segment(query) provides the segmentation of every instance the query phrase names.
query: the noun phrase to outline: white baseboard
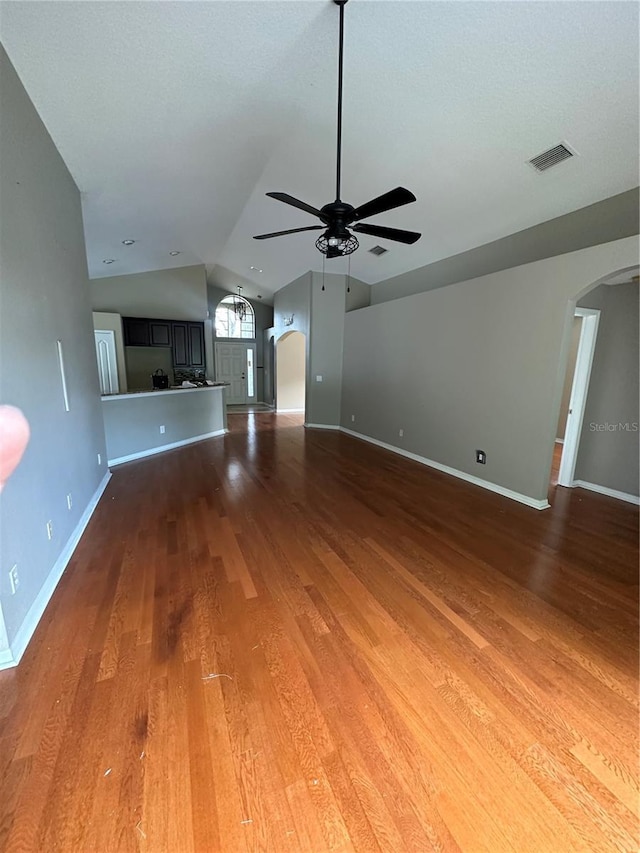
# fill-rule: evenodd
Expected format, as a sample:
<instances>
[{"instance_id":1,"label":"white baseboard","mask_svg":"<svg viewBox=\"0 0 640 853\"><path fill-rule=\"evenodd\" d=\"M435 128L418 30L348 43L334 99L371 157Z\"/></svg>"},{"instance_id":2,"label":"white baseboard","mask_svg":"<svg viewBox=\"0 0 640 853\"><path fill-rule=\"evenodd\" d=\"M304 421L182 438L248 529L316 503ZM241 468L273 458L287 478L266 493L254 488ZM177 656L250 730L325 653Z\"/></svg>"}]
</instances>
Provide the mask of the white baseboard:
<instances>
[{"instance_id":1,"label":"white baseboard","mask_svg":"<svg viewBox=\"0 0 640 853\"><path fill-rule=\"evenodd\" d=\"M82 515L27 613L11 644L9 651L0 653L0 670L16 666L19 662L30 641L64 571L68 564L79 541L109 481L111 473L107 472L89 502Z\"/></svg>"},{"instance_id":2,"label":"white baseboard","mask_svg":"<svg viewBox=\"0 0 640 853\"><path fill-rule=\"evenodd\" d=\"M538 510L548 509L550 505L547 500L539 500L511 490L494 483L487 481L464 472L383 442L366 435L355 432L344 427L340 427L341 431L354 437L363 440L447 474L463 480Z\"/></svg>"},{"instance_id":3,"label":"white baseboard","mask_svg":"<svg viewBox=\"0 0 640 853\"><path fill-rule=\"evenodd\" d=\"M205 434L200 435L176 442L171 443L124 456L108 460L108 464L110 467L143 458L177 448L218 436L228 433L228 429L222 429Z\"/></svg>"},{"instance_id":4,"label":"white baseboard","mask_svg":"<svg viewBox=\"0 0 640 853\"><path fill-rule=\"evenodd\" d=\"M283 409L279 408L275 410L277 414L284 413L304 413L305 409L303 408L299 408Z\"/></svg>"},{"instance_id":5,"label":"white baseboard","mask_svg":"<svg viewBox=\"0 0 640 853\"><path fill-rule=\"evenodd\" d=\"M306 423L305 421L304 426L306 428L320 429L329 430L337 430L338 432L342 428L338 425L319 424L313 423Z\"/></svg>"},{"instance_id":6,"label":"white baseboard","mask_svg":"<svg viewBox=\"0 0 640 853\"><path fill-rule=\"evenodd\" d=\"M576 480L572 483L572 487L576 487L586 489L610 497L637 505L640 505L640 497L606 487L580 480Z\"/></svg>"}]
</instances>

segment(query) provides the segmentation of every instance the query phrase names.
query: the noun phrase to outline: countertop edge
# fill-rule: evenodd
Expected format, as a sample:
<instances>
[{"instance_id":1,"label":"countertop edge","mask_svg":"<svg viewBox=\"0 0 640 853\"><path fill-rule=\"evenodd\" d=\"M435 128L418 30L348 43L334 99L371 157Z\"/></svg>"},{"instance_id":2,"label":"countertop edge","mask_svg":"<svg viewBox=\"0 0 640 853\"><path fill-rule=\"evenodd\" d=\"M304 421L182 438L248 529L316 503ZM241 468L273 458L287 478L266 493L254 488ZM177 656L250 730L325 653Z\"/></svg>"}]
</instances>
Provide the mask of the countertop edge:
<instances>
[{"instance_id":1,"label":"countertop edge","mask_svg":"<svg viewBox=\"0 0 640 853\"><path fill-rule=\"evenodd\" d=\"M106 395L101 396L102 401L107 401L129 399L137 399L147 397L157 397L163 395L168 395L179 394L184 395L193 392L198 392L225 389L223 388L230 387L226 384L224 385L206 386L194 388L182 388L136 392L128 392L120 394Z\"/></svg>"}]
</instances>

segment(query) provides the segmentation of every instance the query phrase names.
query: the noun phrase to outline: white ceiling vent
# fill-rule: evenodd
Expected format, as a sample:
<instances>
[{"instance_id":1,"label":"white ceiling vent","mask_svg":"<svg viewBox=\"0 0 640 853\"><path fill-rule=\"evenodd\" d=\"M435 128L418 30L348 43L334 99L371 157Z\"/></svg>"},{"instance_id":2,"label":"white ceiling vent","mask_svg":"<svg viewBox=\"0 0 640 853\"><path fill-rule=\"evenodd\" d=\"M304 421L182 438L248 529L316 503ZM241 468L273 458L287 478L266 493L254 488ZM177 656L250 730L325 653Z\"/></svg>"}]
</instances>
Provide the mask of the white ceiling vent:
<instances>
[{"instance_id":1,"label":"white ceiling vent","mask_svg":"<svg viewBox=\"0 0 640 853\"><path fill-rule=\"evenodd\" d=\"M528 161L537 172L542 172L574 156L575 152L570 149L565 143L561 143L545 151Z\"/></svg>"},{"instance_id":2,"label":"white ceiling vent","mask_svg":"<svg viewBox=\"0 0 640 853\"><path fill-rule=\"evenodd\" d=\"M369 252L377 256L380 256L386 253L388 250L378 245L369 250Z\"/></svg>"}]
</instances>

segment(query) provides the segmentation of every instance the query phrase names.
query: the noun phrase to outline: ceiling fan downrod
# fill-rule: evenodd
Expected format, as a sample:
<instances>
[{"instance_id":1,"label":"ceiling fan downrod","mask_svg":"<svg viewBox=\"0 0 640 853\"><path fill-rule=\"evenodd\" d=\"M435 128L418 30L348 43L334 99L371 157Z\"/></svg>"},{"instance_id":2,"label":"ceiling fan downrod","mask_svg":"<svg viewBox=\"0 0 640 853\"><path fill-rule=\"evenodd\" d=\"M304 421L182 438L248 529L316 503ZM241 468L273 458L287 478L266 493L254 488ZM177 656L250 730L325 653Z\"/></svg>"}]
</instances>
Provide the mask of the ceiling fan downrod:
<instances>
[{"instance_id":1,"label":"ceiling fan downrod","mask_svg":"<svg viewBox=\"0 0 640 853\"><path fill-rule=\"evenodd\" d=\"M339 6L339 40L338 63L338 92L337 115L337 152L336 175L336 202L340 202L341 180L341 158L342 136L342 117L343 83L344 43L344 7L349 0L334 0L334 3Z\"/></svg>"}]
</instances>

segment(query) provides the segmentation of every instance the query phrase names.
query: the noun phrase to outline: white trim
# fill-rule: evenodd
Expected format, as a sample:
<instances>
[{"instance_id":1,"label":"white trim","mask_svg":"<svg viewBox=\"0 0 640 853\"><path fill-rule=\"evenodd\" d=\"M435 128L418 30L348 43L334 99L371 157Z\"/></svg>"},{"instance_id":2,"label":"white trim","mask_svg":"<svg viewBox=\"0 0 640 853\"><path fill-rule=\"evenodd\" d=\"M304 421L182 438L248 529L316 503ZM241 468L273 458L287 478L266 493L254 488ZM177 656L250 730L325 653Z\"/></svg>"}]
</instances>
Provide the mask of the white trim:
<instances>
[{"instance_id":1,"label":"white trim","mask_svg":"<svg viewBox=\"0 0 640 853\"><path fill-rule=\"evenodd\" d=\"M329 430L335 430L340 431L342 428L338 425L321 424L313 423L306 423L305 421L304 426L306 428L320 429Z\"/></svg>"},{"instance_id":2,"label":"white trim","mask_svg":"<svg viewBox=\"0 0 640 853\"><path fill-rule=\"evenodd\" d=\"M342 431L343 429L340 425L324 424L305 422L303 427L308 428L318 429L331 430Z\"/></svg>"},{"instance_id":3,"label":"white trim","mask_svg":"<svg viewBox=\"0 0 640 853\"><path fill-rule=\"evenodd\" d=\"M556 438L555 441L555 443L560 444L564 444L564 439L562 438Z\"/></svg>"},{"instance_id":4,"label":"white trim","mask_svg":"<svg viewBox=\"0 0 640 853\"><path fill-rule=\"evenodd\" d=\"M228 433L228 429L222 429L164 445L151 448L131 454L108 460L108 464L110 467L136 460L191 444Z\"/></svg>"},{"instance_id":5,"label":"white trim","mask_svg":"<svg viewBox=\"0 0 640 853\"><path fill-rule=\"evenodd\" d=\"M581 317L582 321L574 375L565 430L563 449L558 477L558 486L571 486L574 476L592 366L594 356L600 311L595 309L575 308L574 317Z\"/></svg>"},{"instance_id":6,"label":"white trim","mask_svg":"<svg viewBox=\"0 0 640 853\"><path fill-rule=\"evenodd\" d=\"M550 505L547 500L539 500L514 491L494 483L479 478L459 470L399 448L363 434L358 433L344 427L340 427L342 432L428 466L447 474L481 487L538 510L548 509Z\"/></svg>"},{"instance_id":7,"label":"white trim","mask_svg":"<svg viewBox=\"0 0 640 853\"><path fill-rule=\"evenodd\" d=\"M305 409L304 408L300 408L282 409L279 408L275 410L277 415L278 414L283 413L304 413Z\"/></svg>"},{"instance_id":8,"label":"white trim","mask_svg":"<svg viewBox=\"0 0 640 853\"><path fill-rule=\"evenodd\" d=\"M98 503L111 477L111 473L107 472L92 497L43 584L39 592L27 613L11 644L8 659L6 651L0 654L0 670L16 666L24 653L53 594Z\"/></svg>"},{"instance_id":9,"label":"white trim","mask_svg":"<svg viewBox=\"0 0 640 853\"><path fill-rule=\"evenodd\" d=\"M580 480L576 480L572 483L572 487L576 487L581 488L602 494L613 498L631 503L636 505L640 505L640 497L599 485Z\"/></svg>"}]
</instances>

